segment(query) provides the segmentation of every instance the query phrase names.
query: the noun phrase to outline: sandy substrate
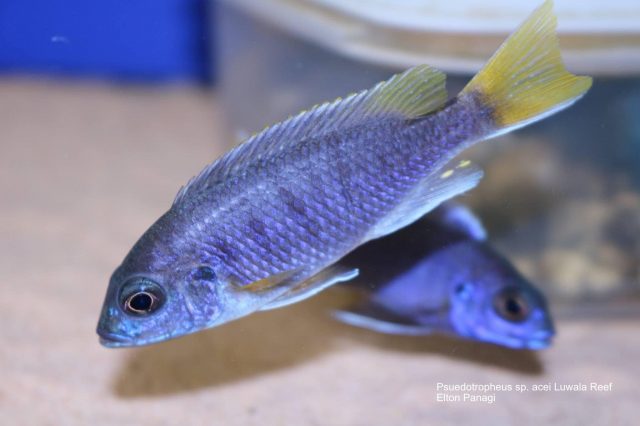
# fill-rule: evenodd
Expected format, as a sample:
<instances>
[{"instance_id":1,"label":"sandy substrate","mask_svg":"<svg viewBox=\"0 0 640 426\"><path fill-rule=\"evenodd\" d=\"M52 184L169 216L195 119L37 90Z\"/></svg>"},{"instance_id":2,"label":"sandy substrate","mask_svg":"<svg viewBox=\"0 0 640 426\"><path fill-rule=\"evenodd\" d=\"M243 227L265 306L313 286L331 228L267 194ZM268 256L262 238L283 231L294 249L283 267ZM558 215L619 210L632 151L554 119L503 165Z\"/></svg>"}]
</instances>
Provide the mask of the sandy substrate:
<instances>
[{"instance_id":1,"label":"sandy substrate","mask_svg":"<svg viewBox=\"0 0 640 426\"><path fill-rule=\"evenodd\" d=\"M6 81L0 83L0 321L0 423L8 425L52 424L321 425L532 424L635 424L637 417L640 348L638 318L558 320L559 333L553 348L538 354L441 338L415 339L374 335L332 322L326 314L330 308L346 304L346 294L335 290L288 308L254 315L220 328L154 346L129 350L109 350L100 346L94 330L109 275L137 238L169 205L180 185L220 152L219 112L212 95L187 88L151 89ZM450 384L512 385L512 391L487 392L496 402L437 402L437 383ZM613 385L611 391L553 391L554 385L591 384ZM550 384L551 391L532 392L533 384ZM515 384L527 385L528 392L516 392ZM465 392L445 392L450 398Z\"/></svg>"}]
</instances>

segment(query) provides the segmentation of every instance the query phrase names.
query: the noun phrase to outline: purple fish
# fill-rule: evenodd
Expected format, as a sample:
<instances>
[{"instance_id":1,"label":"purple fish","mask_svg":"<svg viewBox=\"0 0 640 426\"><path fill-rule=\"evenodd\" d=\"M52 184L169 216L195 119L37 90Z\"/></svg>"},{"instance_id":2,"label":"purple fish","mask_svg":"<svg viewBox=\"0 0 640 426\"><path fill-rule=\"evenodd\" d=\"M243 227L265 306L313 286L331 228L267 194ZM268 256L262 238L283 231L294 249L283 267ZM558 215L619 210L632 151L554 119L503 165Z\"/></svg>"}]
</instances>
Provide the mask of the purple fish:
<instances>
[{"instance_id":1,"label":"purple fish","mask_svg":"<svg viewBox=\"0 0 640 426\"><path fill-rule=\"evenodd\" d=\"M381 333L418 336L439 333L496 344L516 349L541 349L549 346L554 333L553 321L543 294L519 273L510 263L489 245L481 222L466 207L447 203L415 223L391 235L364 245L339 262L346 268L360 268L360 276L351 282L365 292L364 301L348 309L335 312L334 316L339 320L354 326L370 329Z\"/></svg>"},{"instance_id":2,"label":"purple fish","mask_svg":"<svg viewBox=\"0 0 640 426\"><path fill-rule=\"evenodd\" d=\"M446 200L473 188L481 178L482 171L465 161L450 165L454 157L474 143L531 123L570 105L588 90L592 79L569 74L561 61L550 0L537 10L502 46L456 98L448 100L443 73L421 64L367 90L314 108L262 131L214 162L181 189L169 210L144 233L111 277L97 330L103 344L112 347L141 345L161 341L225 323L257 311L276 308L300 301L335 283L350 280L359 272L332 265L358 246L407 226Z\"/></svg>"}]
</instances>

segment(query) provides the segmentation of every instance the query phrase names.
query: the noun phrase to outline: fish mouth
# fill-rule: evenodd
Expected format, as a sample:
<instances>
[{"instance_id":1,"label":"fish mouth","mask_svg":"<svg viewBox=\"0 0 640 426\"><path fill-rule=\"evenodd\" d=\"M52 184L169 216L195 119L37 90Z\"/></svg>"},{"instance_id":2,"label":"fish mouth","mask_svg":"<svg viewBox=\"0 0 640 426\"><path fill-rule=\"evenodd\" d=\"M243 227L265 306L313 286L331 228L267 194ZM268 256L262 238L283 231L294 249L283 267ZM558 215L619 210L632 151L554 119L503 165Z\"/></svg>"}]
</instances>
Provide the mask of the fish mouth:
<instances>
[{"instance_id":1,"label":"fish mouth","mask_svg":"<svg viewBox=\"0 0 640 426\"><path fill-rule=\"evenodd\" d=\"M167 340L183 336L182 335L170 336L165 335L142 339L143 338L134 338L103 330L98 329L97 333L99 337L100 344L108 348L115 348L136 347L145 346L158 343Z\"/></svg>"},{"instance_id":2,"label":"fish mouth","mask_svg":"<svg viewBox=\"0 0 640 426\"><path fill-rule=\"evenodd\" d=\"M478 336L477 339L483 341L514 349L523 350L539 350L548 348L551 344L555 332L551 330L540 330L530 335L512 335L482 336Z\"/></svg>"},{"instance_id":3,"label":"fish mouth","mask_svg":"<svg viewBox=\"0 0 640 426\"><path fill-rule=\"evenodd\" d=\"M102 345L109 348L126 347L134 346L135 344L132 339L118 334L102 330L97 330L97 334L99 335L99 340Z\"/></svg>"},{"instance_id":4,"label":"fish mouth","mask_svg":"<svg viewBox=\"0 0 640 426\"><path fill-rule=\"evenodd\" d=\"M551 330L540 330L528 339L525 343L526 348L534 350L544 349L550 346L553 337L555 333Z\"/></svg>"}]
</instances>

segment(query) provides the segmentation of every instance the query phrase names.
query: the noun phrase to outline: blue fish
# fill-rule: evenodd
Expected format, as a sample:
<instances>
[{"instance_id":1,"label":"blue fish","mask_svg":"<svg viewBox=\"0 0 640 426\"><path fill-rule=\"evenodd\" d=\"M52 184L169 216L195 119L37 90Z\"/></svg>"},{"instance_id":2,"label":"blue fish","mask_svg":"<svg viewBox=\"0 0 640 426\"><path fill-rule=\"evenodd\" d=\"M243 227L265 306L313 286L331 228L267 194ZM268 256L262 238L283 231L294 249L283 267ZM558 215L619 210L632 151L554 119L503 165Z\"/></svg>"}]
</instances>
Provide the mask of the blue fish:
<instances>
[{"instance_id":1,"label":"blue fish","mask_svg":"<svg viewBox=\"0 0 640 426\"><path fill-rule=\"evenodd\" d=\"M171 207L140 238L111 277L97 328L102 344L111 347L134 346L158 342L229 322L257 311L278 308L307 298L331 285L353 279L359 271L341 268L336 262L358 246L407 226L446 200L473 188L481 178L481 170L467 162L450 165L456 155L475 143L536 121L572 104L589 89L592 79L569 74L561 61L550 0L535 11L455 98L448 100L443 73L424 65L416 66L368 90L317 107L263 130L211 164L179 191Z\"/></svg>"},{"instance_id":2,"label":"blue fish","mask_svg":"<svg viewBox=\"0 0 640 426\"><path fill-rule=\"evenodd\" d=\"M412 335L446 334L479 341L488 342L516 349L540 349L548 347L554 334L554 325L544 295L529 282L505 259L488 244L482 224L466 207L447 203L412 225L390 236L368 243L343 259L340 263L347 267L360 267L361 274L352 284L365 290L365 302L346 310L337 311L333 314L337 319L351 325L389 334Z\"/></svg>"}]
</instances>

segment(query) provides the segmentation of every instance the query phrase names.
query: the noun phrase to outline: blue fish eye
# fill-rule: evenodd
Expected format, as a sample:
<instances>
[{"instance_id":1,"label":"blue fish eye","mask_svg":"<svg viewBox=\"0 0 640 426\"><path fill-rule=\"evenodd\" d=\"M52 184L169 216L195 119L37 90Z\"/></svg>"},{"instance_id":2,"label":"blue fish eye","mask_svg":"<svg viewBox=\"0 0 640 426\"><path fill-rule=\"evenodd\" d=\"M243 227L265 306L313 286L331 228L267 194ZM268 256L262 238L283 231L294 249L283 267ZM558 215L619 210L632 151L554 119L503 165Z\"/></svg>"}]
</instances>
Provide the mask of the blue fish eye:
<instances>
[{"instance_id":1,"label":"blue fish eye","mask_svg":"<svg viewBox=\"0 0 640 426\"><path fill-rule=\"evenodd\" d=\"M158 284L146 278L134 278L123 285L119 300L122 310L127 314L134 316L146 316L154 313L164 304L165 298L164 292Z\"/></svg>"},{"instance_id":2,"label":"blue fish eye","mask_svg":"<svg viewBox=\"0 0 640 426\"><path fill-rule=\"evenodd\" d=\"M200 266L194 270L192 274L192 278L196 280L215 281L216 277L215 271L209 266Z\"/></svg>"},{"instance_id":3,"label":"blue fish eye","mask_svg":"<svg viewBox=\"0 0 640 426\"><path fill-rule=\"evenodd\" d=\"M511 289L506 289L496 295L494 299L494 308L500 317L511 322L521 322L527 319L530 313L530 310L527 302L520 294L517 290Z\"/></svg>"},{"instance_id":4,"label":"blue fish eye","mask_svg":"<svg viewBox=\"0 0 640 426\"><path fill-rule=\"evenodd\" d=\"M139 292L132 295L127 301L127 305L129 309L138 312L147 312L153 307L156 298L150 293L144 292Z\"/></svg>"}]
</instances>

